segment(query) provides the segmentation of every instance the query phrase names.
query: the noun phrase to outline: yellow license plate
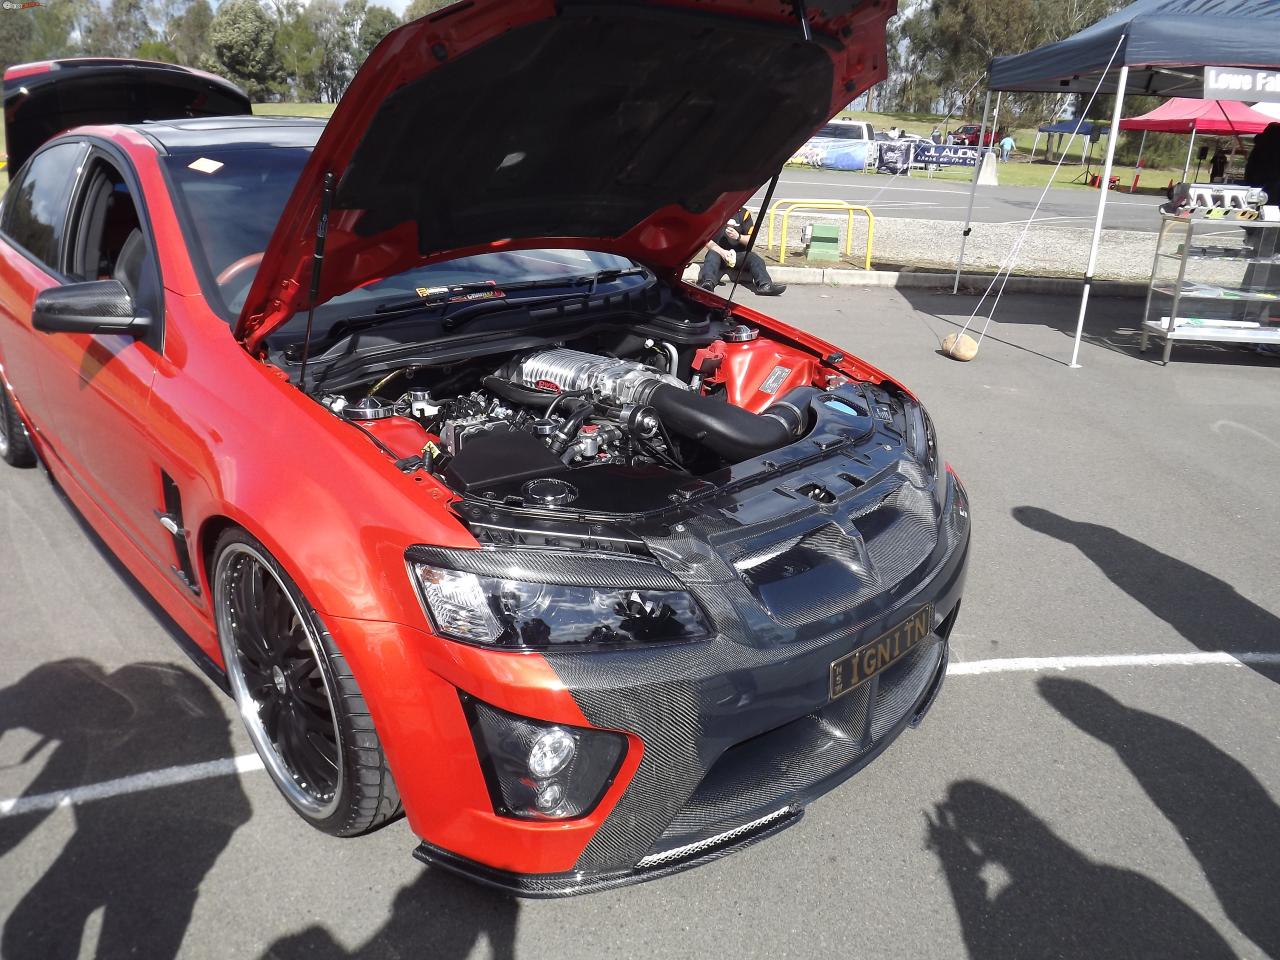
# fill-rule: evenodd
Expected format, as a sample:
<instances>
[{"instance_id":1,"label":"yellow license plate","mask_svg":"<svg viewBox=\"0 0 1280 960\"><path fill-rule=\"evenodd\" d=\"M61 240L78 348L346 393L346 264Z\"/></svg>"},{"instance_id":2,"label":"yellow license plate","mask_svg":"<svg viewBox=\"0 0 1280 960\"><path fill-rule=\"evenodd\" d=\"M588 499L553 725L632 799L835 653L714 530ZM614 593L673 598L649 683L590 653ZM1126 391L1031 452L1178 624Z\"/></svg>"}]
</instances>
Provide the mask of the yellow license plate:
<instances>
[{"instance_id":1,"label":"yellow license plate","mask_svg":"<svg viewBox=\"0 0 1280 960\"><path fill-rule=\"evenodd\" d=\"M932 603L926 605L873 641L831 663L830 672L830 699L833 700L853 690L906 655L928 636L932 627L933 613Z\"/></svg>"}]
</instances>

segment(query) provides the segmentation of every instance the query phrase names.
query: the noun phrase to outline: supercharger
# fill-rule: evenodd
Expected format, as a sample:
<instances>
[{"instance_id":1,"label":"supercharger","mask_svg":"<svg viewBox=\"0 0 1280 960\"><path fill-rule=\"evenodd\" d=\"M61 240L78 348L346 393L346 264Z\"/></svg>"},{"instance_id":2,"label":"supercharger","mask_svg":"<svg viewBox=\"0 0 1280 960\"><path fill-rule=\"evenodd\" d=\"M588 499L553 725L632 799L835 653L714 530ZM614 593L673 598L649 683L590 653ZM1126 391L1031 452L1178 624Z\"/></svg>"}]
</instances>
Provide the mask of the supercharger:
<instances>
[{"instance_id":1,"label":"supercharger","mask_svg":"<svg viewBox=\"0 0 1280 960\"><path fill-rule=\"evenodd\" d=\"M518 363L512 379L528 388L553 385L562 391L584 391L597 398L623 406L643 401L657 382L688 391L688 385L677 378L635 361L615 359L564 348L557 348L536 353L526 357Z\"/></svg>"}]
</instances>

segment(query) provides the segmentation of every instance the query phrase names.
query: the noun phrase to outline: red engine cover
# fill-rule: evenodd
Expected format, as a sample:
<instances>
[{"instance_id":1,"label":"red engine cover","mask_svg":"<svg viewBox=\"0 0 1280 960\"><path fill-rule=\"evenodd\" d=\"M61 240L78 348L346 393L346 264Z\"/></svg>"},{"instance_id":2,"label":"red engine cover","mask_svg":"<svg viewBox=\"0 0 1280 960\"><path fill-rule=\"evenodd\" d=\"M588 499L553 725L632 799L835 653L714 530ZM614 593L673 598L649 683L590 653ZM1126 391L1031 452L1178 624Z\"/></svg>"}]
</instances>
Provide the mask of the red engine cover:
<instances>
[{"instance_id":1,"label":"red engine cover","mask_svg":"<svg viewBox=\"0 0 1280 960\"><path fill-rule=\"evenodd\" d=\"M402 459L420 455L427 442L438 442L439 438L429 433L416 421L410 418L401 416L395 416L379 420L361 421L361 425Z\"/></svg>"},{"instance_id":2,"label":"red engine cover","mask_svg":"<svg viewBox=\"0 0 1280 960\"><path fill-rule=\"evenodd\" d=\"M819 360L808 354L763 338L744 342L715 341L695 354L692 368L698 373L708 359L720 358L720 366L703 381L708 384L725 386L728 402L755 413L761 412L793 387L815 385L819 370Z\"/></svg>"}]
</instances>

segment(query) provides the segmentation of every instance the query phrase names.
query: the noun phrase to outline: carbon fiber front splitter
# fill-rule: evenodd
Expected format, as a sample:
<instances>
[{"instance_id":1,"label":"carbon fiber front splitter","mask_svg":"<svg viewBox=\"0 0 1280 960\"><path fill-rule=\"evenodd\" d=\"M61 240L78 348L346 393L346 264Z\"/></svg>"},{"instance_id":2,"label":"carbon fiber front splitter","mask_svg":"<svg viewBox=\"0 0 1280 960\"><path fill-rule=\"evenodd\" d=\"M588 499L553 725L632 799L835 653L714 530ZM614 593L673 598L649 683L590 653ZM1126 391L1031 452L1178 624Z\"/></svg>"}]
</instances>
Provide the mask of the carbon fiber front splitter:
<instances>
[{"instance_id":1,"label":"carbon fiber front splitter","mask_svg":"<svg viewBox=\"0 0 1280 960\"><path fill-rule=\"evenodd\" d=\"M551 874L523 874L500 870L461 857L423 841L414 851L414 856L422 862L444 868L475 882L520 898L539 899L561 898L620 887L660 878L705 864L752 845L797 823L803 815L804 809L786 807L755 823L743 825L695 846L687 854L647 865L641 864L627 871L604 874L588 874L575 871Z\"/></svg>"}]
</instances>

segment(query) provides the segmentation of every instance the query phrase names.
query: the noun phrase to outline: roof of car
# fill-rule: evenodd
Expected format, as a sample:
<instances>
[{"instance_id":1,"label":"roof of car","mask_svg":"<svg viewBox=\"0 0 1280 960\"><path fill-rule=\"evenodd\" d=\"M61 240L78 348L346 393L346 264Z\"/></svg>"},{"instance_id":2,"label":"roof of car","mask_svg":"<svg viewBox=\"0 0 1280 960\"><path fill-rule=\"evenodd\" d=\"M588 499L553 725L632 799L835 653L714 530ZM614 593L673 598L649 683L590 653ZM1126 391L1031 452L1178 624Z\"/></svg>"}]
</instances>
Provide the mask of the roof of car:
<instances>
[{"instance_id":1,"label":"roof of car","mask_svg":"<svg viewBox=\"0 0 1280 960\"><path fill-rule=\"evenodd\" d=\"M156 121L128 125L148 137L167 153L178 155L196 153L215 146L221 150L230 148L293 147L313 147L325 126L325 119L310 117L255 116L245 115Z\"/></svg>"}]
</instances>

